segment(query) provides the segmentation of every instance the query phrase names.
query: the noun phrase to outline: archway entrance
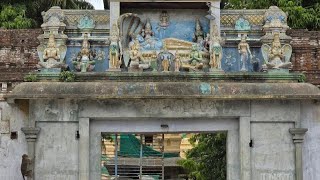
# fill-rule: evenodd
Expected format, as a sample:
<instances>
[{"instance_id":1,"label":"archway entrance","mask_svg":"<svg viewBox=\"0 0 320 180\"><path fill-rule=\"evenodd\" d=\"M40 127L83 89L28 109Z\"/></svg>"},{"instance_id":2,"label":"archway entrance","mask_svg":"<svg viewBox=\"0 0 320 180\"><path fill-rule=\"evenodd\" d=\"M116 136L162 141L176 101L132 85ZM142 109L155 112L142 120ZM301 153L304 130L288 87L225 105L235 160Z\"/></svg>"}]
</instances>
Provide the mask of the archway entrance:
<instances>
[{"instance_id":1,"label":"archway entrance","mask_svg":"<svg viewBox=\"0 0 320 180\"><path fill-rule=\"evenodd\" d=\"M185 173L177 163L177 160L181 159L180 151L181 141L183 140L182 136L189 136L193 134L223 132L227 133L226 141L227 171L227 180L240 178L239 139L239 119L235 118L197 118L163 119L156 118L140 119L131 118L129 119L116 119L112 120L104 119L96 119L90 120L90 177L95 180L109 177L103 174L108 173L110 177L120 177L135 179L142 177L146 178L148 177L156 179L168 179L181 177L185 177ZM179 146L175 152L166 149L171 142L172 149L174 139L179 139ZM103 149L102 137L109 139L109 143L105 149L109 149L109 155L105 152L105 157L101 150ZM100 170L105 167L107 171ZM120 144L126 142L130 144ZM152 147L149 143L154 143Z\"/></svg>"}]
</instances>

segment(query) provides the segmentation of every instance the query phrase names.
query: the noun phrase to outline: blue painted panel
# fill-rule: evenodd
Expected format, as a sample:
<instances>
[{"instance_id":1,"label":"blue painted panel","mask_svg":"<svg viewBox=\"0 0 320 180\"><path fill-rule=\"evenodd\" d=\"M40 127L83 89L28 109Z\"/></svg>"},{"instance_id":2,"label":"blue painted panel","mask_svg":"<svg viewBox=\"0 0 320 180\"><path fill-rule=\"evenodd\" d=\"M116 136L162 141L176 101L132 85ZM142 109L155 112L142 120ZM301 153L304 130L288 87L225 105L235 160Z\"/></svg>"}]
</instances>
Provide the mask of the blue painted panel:
<instances>
[{"instance_id":1,"label":"blue painted panel","mask_svg":"<svg viewBox=\"0 0 320 180\"><path fill-rule=\"evenodd\" d=\"M175 38L183 40L192 42L194 33L195 33L195 20L186 18L186 20L181 21L171 20L169 26L165 28L161 28L158 23L158 22L151 21L152 26L155 36L156 37L160 39L171 38ZM205 35L210 31L209 28L209 20L208 20L204 17L200 19L201 25L205 34Z\"/></svg>"},{"instance_id":2,"label":"blue painted panel","mask_svg":"<svg viewBox=\"0 0 320 180\"><path fill-rule=\"evenodd\" d=\"M229 48L223 48L223 54L222 65L222 69L226 72L239 72L242 66L242 63L240 59L240 55L237 48L231 48L227 47ZM263 60L262 55L260 48L251 48L252 55L253 57L246 62L246 67L248 70L248 72L259 72L263 64Z\"/></svg>"},{"instance_id":3,"label":"blue painted panel","mask_svg":"<svg viewBox=\"0 0 320 180\"><path fill-rule=\"evenodd\" d=\"M109 67L109 57L108 59L109 52L109 48L104 46L91 46L91 49L96 51L97 56L96 56L94 72L102 72L106 71ZM80 47L78 46L68 46L66 57L66 63L68 64L71 71L76 71L72 63L72 59L74 59L80 50Z\"/></svg>"}]
</instances>

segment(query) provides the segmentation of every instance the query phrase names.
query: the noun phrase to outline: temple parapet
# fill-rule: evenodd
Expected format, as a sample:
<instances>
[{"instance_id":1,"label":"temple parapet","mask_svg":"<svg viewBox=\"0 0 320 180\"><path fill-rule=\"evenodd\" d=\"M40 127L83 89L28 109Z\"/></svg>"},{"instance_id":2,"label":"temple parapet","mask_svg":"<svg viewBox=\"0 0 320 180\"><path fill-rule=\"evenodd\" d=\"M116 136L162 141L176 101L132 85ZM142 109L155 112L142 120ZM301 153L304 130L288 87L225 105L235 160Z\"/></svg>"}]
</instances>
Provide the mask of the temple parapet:
<instances>
[{"instance_id":1,"label":"temple parapet","mask_svg":"<svg viewBox=\"0 0 320 180\"><path fill-rule=\"evenodd\" d=\"M226 10L216 11L220 8L215 1L208 3L202 2L183 2L173 1L168 4L181 4L181 8L171 9L165 8L160 3L144 2L142 4L146 5L150 3L150 6L138 7L126 4L119 6L113 1L109 3L113 9L109 11L79 10L63 10L58 7L53 7L43 14L44 20L43 28L44 34L39 36L40 44L38 51L40 61L46 61L43 54L48 46L50 33L55 35L56 47L59 51L59 61L64 64L63 69L68 69L72 71L79 71L78 63L81 59L79 55L82 46L85 40L91 45L88 51L92 52L89 60L95 65L80 72L101 72L108 71L119 72L123 71L138 72L190 72L224 73L233 72L268 72L277 69L286 69L285 71L277 70L278 73L288 73L291 68L290 64L292 49L289 45L291 38L285 34L288 27L286 14L277 7L273 6L266 10ZM280 42L281 52L272 51L276 33ZM199 4L194 10L188 3ZM49 69L56 66L41 66Z\"/></svg>"}]
</instances>

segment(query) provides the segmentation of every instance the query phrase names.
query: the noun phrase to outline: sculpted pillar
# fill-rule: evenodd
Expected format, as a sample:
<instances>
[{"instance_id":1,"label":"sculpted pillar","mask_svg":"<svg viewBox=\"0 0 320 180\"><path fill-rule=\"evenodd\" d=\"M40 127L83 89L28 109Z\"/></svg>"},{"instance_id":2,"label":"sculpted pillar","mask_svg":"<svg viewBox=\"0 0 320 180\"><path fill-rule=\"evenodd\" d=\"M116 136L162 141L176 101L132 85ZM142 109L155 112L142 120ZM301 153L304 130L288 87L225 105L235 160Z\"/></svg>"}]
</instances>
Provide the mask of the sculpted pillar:
<instances>
[{"instance_id":1,"label":"sculpted pillar","mask_svg":"<svg viewBox=\"0 0 320 180\"><path fill-rule=\"evenodd\" d=\"M31 160L31 167L28 169L31 169L32 172L30 173L31 177L28 177L28 180L33 180L34 178L34 168L35 150L35 143L38 136L39 131L40 133L40 128L38 127L25 127L20 129L24 132L28 147L28 156Z\"/></svg>"},{"instance_id":2,"label":"sculpted pillar","mask_svg":"<svg viewBox=\"0 0 320 180\"><path fill-rule=\"evenodd\" d=\"M116 24L118 20L118 19L120 16L120 4L119 0L117 3L115 0L110 0L110 29L112 28L113 24Z\"/></svg>"},{"instance_id":3,"label":"sculpted pillar","mask_svg":"<svg viewBox=\"0 0 320 180\"><path fill-rule=\"evenodd\" d=\"M291 128L293 129L289 129L289 131L293 136L293 140L295 147L295 162L296 176L296 180L303 180L303 167L302 150L302 145L304 138L305 133L309 130L305 128Z\"/></svg>"}]
</instances>

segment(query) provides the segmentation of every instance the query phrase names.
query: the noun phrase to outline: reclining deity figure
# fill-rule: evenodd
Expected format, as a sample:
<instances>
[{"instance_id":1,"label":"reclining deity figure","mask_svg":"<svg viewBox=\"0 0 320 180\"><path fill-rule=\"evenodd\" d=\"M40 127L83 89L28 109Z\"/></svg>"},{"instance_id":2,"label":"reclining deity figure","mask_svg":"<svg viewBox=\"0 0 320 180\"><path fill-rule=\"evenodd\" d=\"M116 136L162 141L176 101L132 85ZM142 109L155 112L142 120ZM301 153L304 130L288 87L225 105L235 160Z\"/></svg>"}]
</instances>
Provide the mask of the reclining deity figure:
<instances>
[{"instance_id":1,"label":"reclining deity figure","mask_svg":"<svg viewBox=\"0 0 320 180\"><path fill-rule=\"evenodd\" d=\"M266 69L287 69L291 68L292 64L290 61L290 60L292 53L292 49L291 45L287 44L286 44L282 46L280 41L280 37L279 33L275 33L274 36L274 38L271 47L269 45L265 44L263 44L261 48L264 60L265 60L265 65L263 65L263 68Z\"/></svg>"},{"instance_id":2,"label":"reclining deity figure","mask_svg":"<svg viewBox=\"0 0 320 180\"><path fill-rule=\"evenodd\" d=\"M246 40L246 36L244 35L242 35L241 38L241 40L239 44L238 45L238 50L240 55L240 59L242 63L242 67L240 71L248 71L247 67L246 66L250 56L250 59L252 59L252 54L250 50L250 47Z\"/></svg>"},{"instance_id":3,"label":"reclining deity figure","mask_svg":"<svg viewBox=\"0 0 320 180\"><path fill-rule=\"evenodd\" d=\"M109 68L112 69L120 69L121 62L119 58L119 48L120 50L119 44L120 46L119 41L118 29L116 25L117 24L113 24L110 40L111 41L110 45L109 58Z\"/></svg>"},{"instance_id":4,"label":"reclining deity figure","mask_svg":"<svg viewBox=\"0 0 320 180\"><path fill-rule=\"evenodd\" d=\"M93 71L93 70L95 66L95 60L94 62L95 55L90 49L90 42L89 44L87 33L86 35L85 33L84 38L82 45L81 50L78 54L76 60L72 60L74 61L72 62L75 67L76 70L79 71L84 72Z\"/></svg>"},{"instance_id":5,"label":"reclining deity figure","mask_svg":"<svg viewBox=\"0 0 320 180\"><path fill-rule=\"evenodd\" d=\"M162 41L155 37L154 36L154 32L153 32L151 24L149 19L147 19L147 21L145 25L140 34L137 34L135 38L136 39L138 40L140 44L141 50L161 50L163 46L163 45Z\"/></svg>"},{"instance_id":6,"label":"reclining deity figure","mask_svg":"<svg viewBox=\"0 0 320 180\"><path fill-rule=\"evenodd\" d=\"M55 38L53 34L50 34L49 37L48 43L46 48L44 49L43 54L43 61L41 61L38 63L38 67L47 68L61 68L61 67L63 64L60 59L60 52L59 48L56 47Z\"/></svg>"},{"instance_id":7,"label":"reclining deity figure","mask_svg":"<svg viewBox=\"0 0 320 180\"><path fill-rule=\"evenodd\" d=\"M220 44L222 40L219 33L217 29L215 28L212 33L211 40L210 58L210 62L209 63L211 67L211 70L220 70L222 69L221 65L222 55L222 48L221 44Z\"/></svg>"}]
</instances>

